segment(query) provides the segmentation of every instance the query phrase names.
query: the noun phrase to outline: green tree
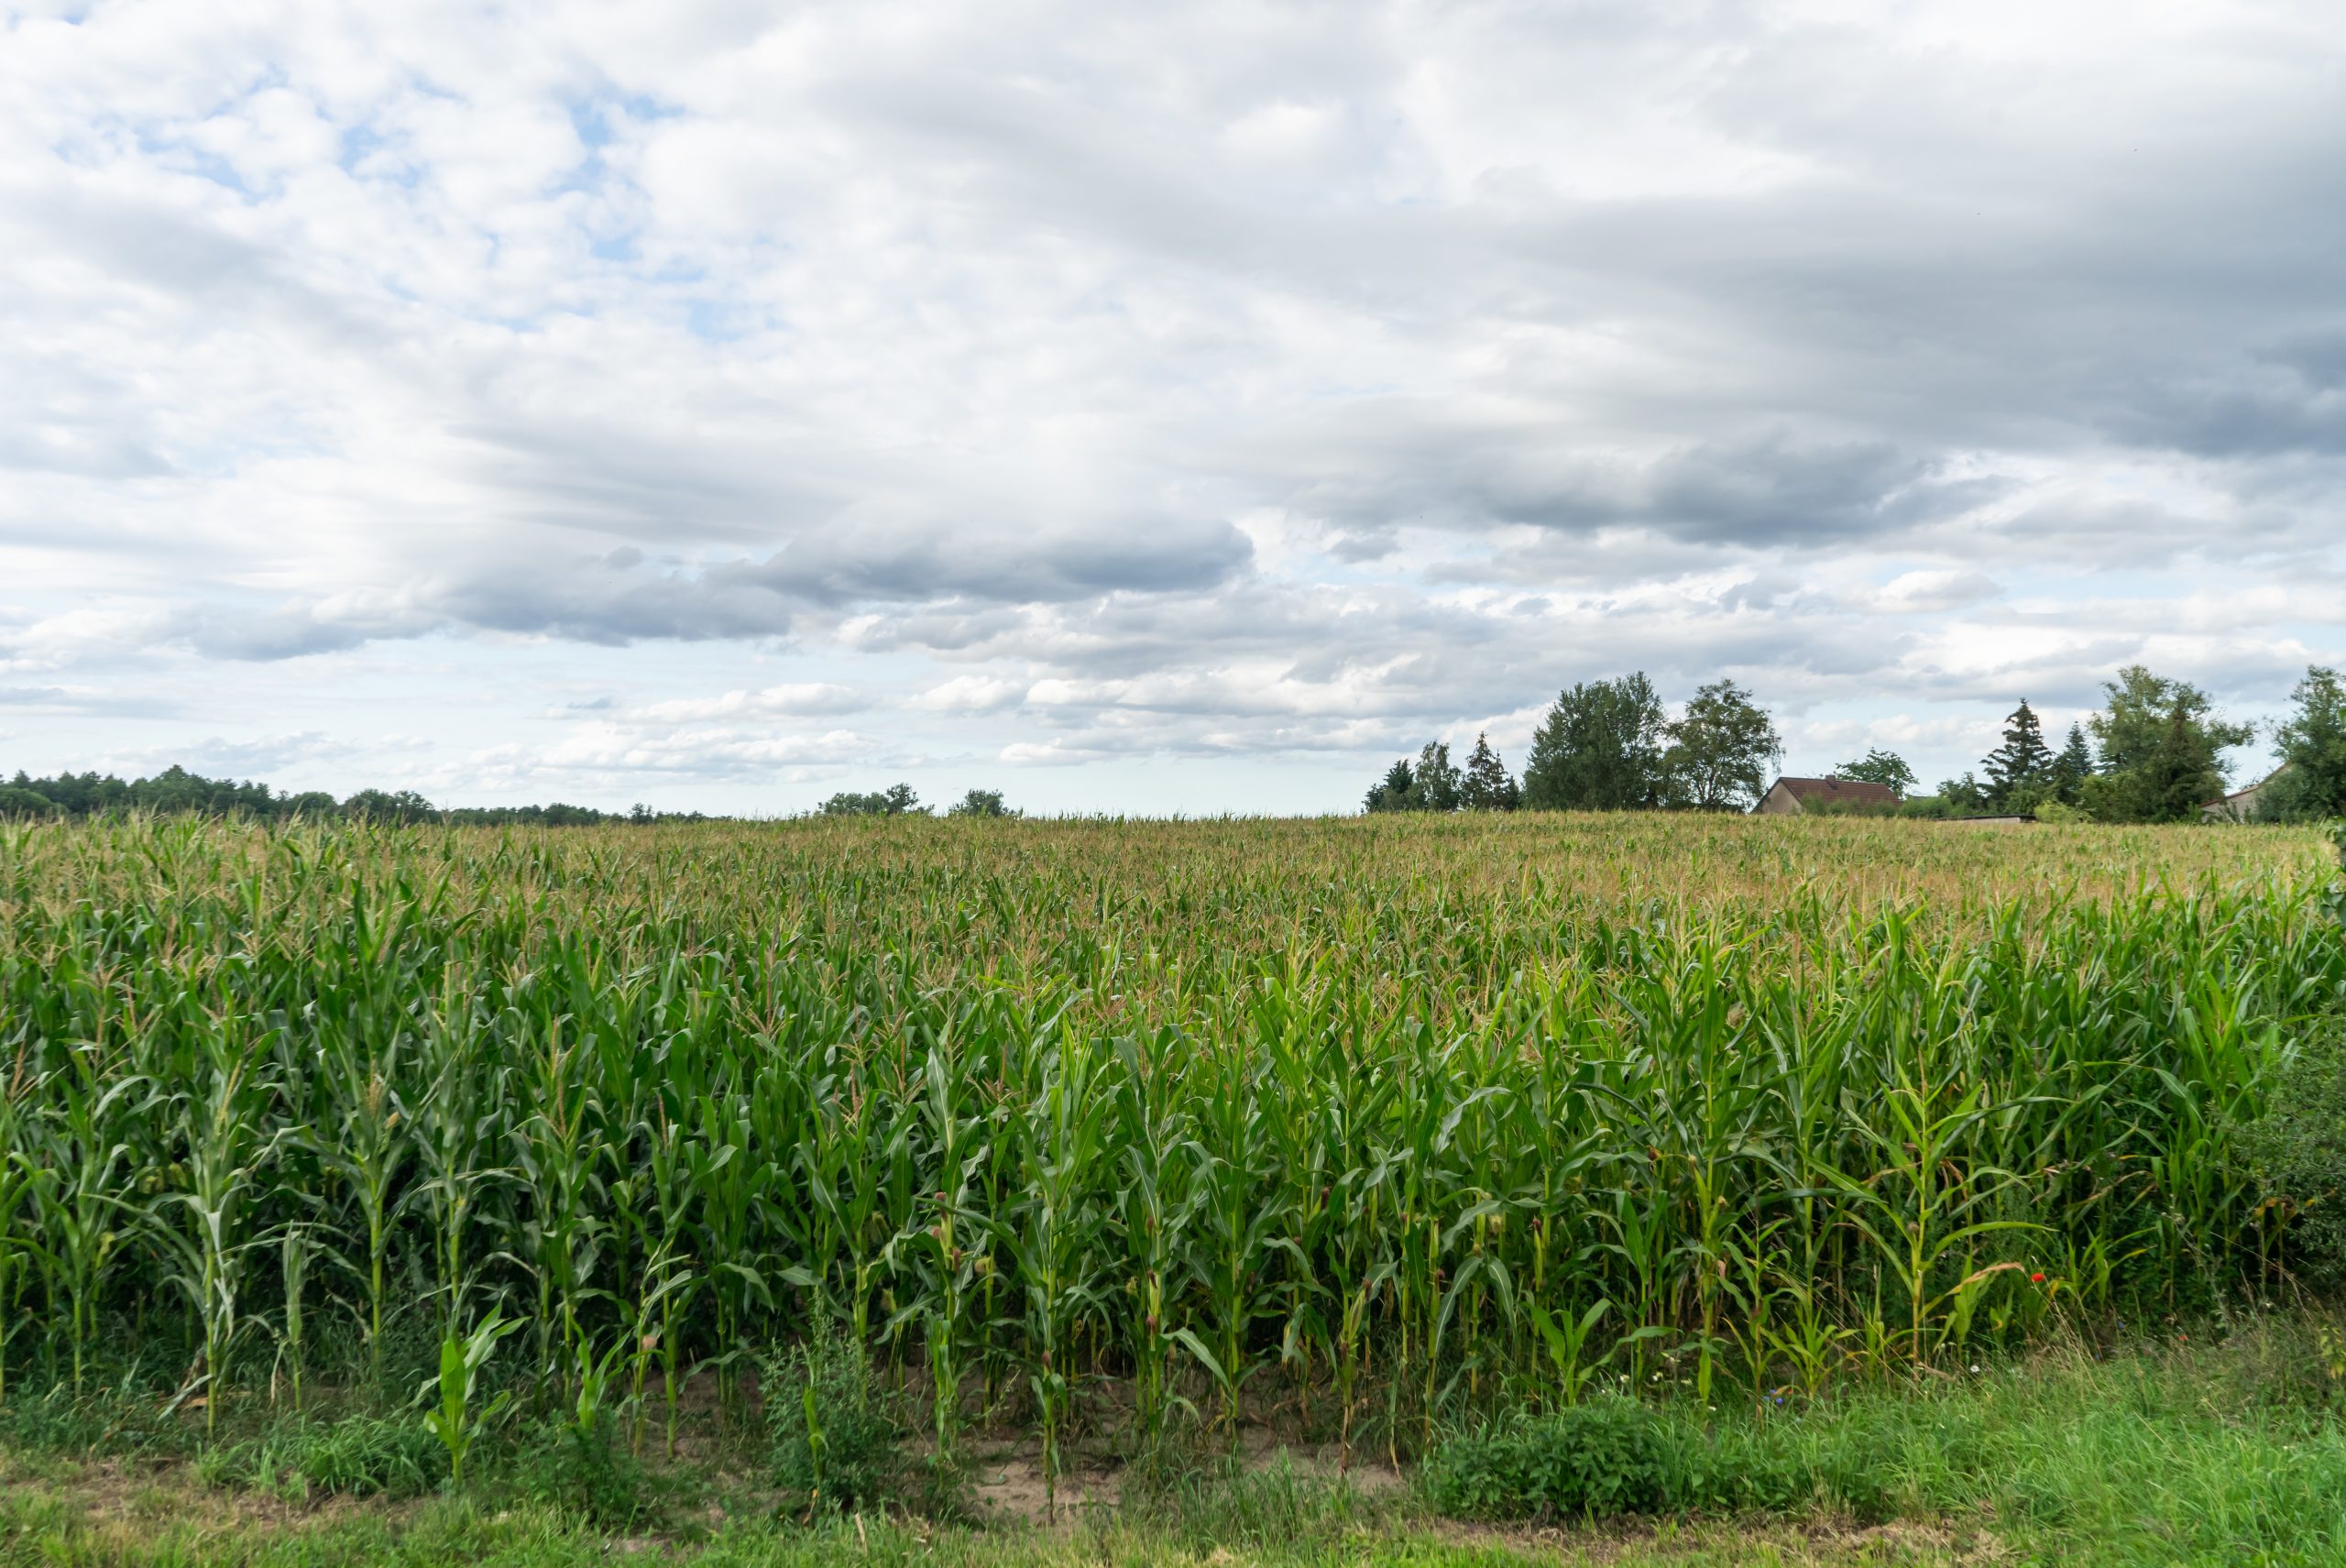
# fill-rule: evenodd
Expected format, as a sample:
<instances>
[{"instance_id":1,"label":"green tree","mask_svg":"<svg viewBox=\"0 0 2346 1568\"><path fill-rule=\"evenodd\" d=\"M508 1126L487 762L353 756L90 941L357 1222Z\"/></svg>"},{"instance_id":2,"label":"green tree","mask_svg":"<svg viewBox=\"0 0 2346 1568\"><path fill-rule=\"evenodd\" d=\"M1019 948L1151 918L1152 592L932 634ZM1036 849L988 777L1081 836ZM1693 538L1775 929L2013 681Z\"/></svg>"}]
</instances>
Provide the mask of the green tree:
<instances>
[{"instance_id":1,"label":"green tree","mask_svg":"<svg viewBox=\"0 0 2346 1568\"><path fill-rule=\"evenodd\" d=\"M1502 758L1488 743L1486 734L1479 733L1464 771L1463 803L1464 809L1481 811L1513 811L1520 803L1520 793L1517 782L1506 768Z\"/></svg>"},{"instance_id":2,"label":"green tree","mask_svg":"<svg viewBox=\"0 0 2346 1568\"><path fill-rule=\"evenodd\" d=\"M1661 702L1645 674L1638 672L1614 679L1576 685L1562 692L1536 730L1522 783L1522 804L1530 808L1558 810L1610 810L1649 808L1663 804L1665 748L1669 738Z\"/></svg>"},{"instance_id":3,"label":"green tree","mask_svg":"<svg viewBox=\"0 0 2346 1568\"><path fill-rule=\"evenodd\" d=\"M2346 685L2333 668L2310 667L2292 694L2295 710L2275 731L2281 766L2258 793L2257 810L2261 820L2303 821L2346 817Z\"/></svg>"},{"instance_id":4,"label":"green tree","mask_svg":"<svg viewBox=\"0 0 2346 1568\"><path fill-rule=\"evenodd\" d=\"M1365 809L1371 813L1404 811L1453 812L1464 806L1467 780L1451 758L1447 742L1432 741L1423 747L1414 763L1405 759L1395 762L1380 783L1370 789L1365 801Z\"/></svg>"},{"instance_id":5,"label":"green tree","mask_svg":"<svg viewBox=\"0 0 2346 1568\"><path fill-rule=\"evenodd\" d=\"M1987 776L1987 796L1991 805L2002 810L2026 813L2050 794L2050 779L2055 758L2045 742L2040 719L2024 698L2006 719L2001 745L1981 762Z\"/></svg>"},{"instance_id":6,"label":"green tree","mask_svg":"<svg viewBox=\"0 0 2346 1568\"><path fill-rule=\"evenodd\" d=\"M2095 771L2092 756L2082 725L2072 723L2063 749L2053 760L2048 779L2053 798L2066 806L2074 806L2080 804L2086 781Z\"/></svg>"},{"instance_id":7,"label":"green tree","mask_svg":"<svg viewBox=\"0 0 2346 1568\"><path fill-rule=\"evenodd\" d=\"M353 819L363 819L379 823L410 824L423 820L436 814L432 803L414 791L389 792L369 787L357 792L344 801L341 808L343 815Z\"/></svg>"},{"instance_id":8,"label":"green tree","mask_svg":"<svg viewBox=\"0 0 2346 1568\"><path fill-rule=\"evenodd\" d=\"M1411 809L1413 777L1409 762L1404 758L1393 763L1381 780L1367 792L1364 805L1365 811L1373 814Z\"/></svg>"},{"instance_id":9,"label":"green tree","mask_svg":"<svg viewBox=\"0 0 2346 1568\"><path fill-rule=\"evenodd\" d=\"M1984 814L1988 806L1986 792L1972 773L1968 772L1960 776L1943 781L1938 787L1935 797L1943 804L1946 815L1954 817Z\"/></svg>"},{"instance_id":10,"label":"green tree","mask_svg":"<svg viewBox=\"0 0 2346 1568\"><path fill-rule=\"evenodd\" d=\"M880 816L893 817L925 812L927 808L921 806L916 794L908 784L899 783L880 793L839 792L824 801L818 809L826 816Z\"/></svg>"},{"instance_id":11,"label":"green tree","mask_svg":"<svg viewBox=\"0 0 2346 1568\"><path fill-rule=\"evenodd\" d=\"M2205 804L2221 797L2227 787L2221 751L2248 742L2253 729L2215 717L2209 697L2189 684L2156 676L2142 665L2132 665L2106 685L2108 707L2087 721L2099 751L2098 773L2086 782L2081 803L2104 822L2187 821L2197 818Z\"/></svg>"},{"instance_id":12,"label":"green tree","mask_svg":"<svg viewBox=\"0 0 2346 1568\"><path fill-rule=\"evenodd\" d=\"M1767 787L1766 773L1781 752L1781 740L1768 714L1751 701L1751 694L1728 679L1701 686L1682 718L1665 728L1671 744L1663 759L1671 803L1689 809L1716 811L1748 809Z\"/></svg>"},{"instance_id":13,"label":"green tree","mask_svg":"<svg viewBox=\"0 0 2346 1568\"><path fill-rule=\"evenodd\" d=\"M1464 780L1458 767L1452 762L1447 742L1431 741L1421 751L1413 770L1412 794L1416 809L1443 813L1459 810L1464 800Z\"/></svg>"},{"instance_id":14,"label":"green tree","mask_svg":"<svg viewBox=\"0 0 2346 1568\"><path fill-rule=\"evenodd\" d=\"M16 785L0 785L0 818L25 817L45 817L62 814L59 806L47 796L29 788Z\"/></svg>"},{"instance_id":15,"label":"green tree","mask_svg":"<svg viewBox=\"0 0 2346 1568\"><path fill-rule=\"evenodd\" d=\"M1903 795L1910 795L1919 780L1909 764L1896 753L1870 748L1864 758L1840 764L1836 771L1840 778L1882 784Z\"/></svg>"},{"instance_id":16,"label":"green tree","mask_svg":"<svg viewBox=\"0 0 2346 1568\"><path fill-rule=\"evenodd\" d=\"M1022 814L1005 806L1002 791L973 788L968 790L960 801L948 808L948 817L1012 817Z\"/></svg>"}]
</instances>

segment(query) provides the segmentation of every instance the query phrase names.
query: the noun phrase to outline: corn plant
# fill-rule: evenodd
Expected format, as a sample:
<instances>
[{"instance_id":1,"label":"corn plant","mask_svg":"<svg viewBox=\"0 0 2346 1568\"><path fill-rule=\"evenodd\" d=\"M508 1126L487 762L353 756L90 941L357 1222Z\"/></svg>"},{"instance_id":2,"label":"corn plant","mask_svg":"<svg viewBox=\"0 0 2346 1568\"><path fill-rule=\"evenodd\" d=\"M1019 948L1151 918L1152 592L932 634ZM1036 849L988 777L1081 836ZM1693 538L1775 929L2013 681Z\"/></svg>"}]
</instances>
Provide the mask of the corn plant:
<instances>
[{"instance_id":1,"label":"corn plant","mask_svg":"<svg viewBox=\"0 0 2346 1568\"><path fill-rule=\"evenodd\" d=\"M437 1372L424 1380L418 1391L418 1402L425 1405L423 1424L441 1442L450 1461L450 1487L462 1487L466 1460L479 1437L512 1400L510 1390L499 1391L484 1405L480 1398L479 1375L499 1341L524 1326L520 1319L507 1319L494 1309L467 1332L459 1332L452 1326L441 1341Z\"/></svg>"},{"instance_id":2,"label":"corn plant","mask_svg":"<svg viewBox=\"0 0 2346 1568\"><path fill-rule=\"evenodd\" d=\"M648 1427L657 1399L673 1451L696 1374L737 1420L744 1358L836 1331L882 1375L922 1382L948 1469L968 1398L1031 1410L1058 1473L1102 1381L1130 1386L1128 1448L1152 1453L1184 1418L1234 1443L1255 1420L1328 1429L1347 1457L1369 1425L1395 1456L1480 1404L1583 1398L1597 1376L1785 1398L2055 1331L2234 1299L2287 1264L2288 1216L2251 1191L2233 1132L2266 1108L2284 1054L2346 996L2333 846L2310 829L1957 835L1925 823L1523 814L1458 820L726 824L597 830L132 821L7 827L0 882L0 1379L36 1363L62 1383L114 1375L126 1339L184 1348L208 1409L224 1399L257 1323L312 1402L327 1376L377 1377L411 1299L457 1352L441 1424L462 1440L482 1415L463 1377L485 1308L540 1413ZM323 1365L317 1263L353 1282L356 1365Z\"/></svg>"}]
</instances>

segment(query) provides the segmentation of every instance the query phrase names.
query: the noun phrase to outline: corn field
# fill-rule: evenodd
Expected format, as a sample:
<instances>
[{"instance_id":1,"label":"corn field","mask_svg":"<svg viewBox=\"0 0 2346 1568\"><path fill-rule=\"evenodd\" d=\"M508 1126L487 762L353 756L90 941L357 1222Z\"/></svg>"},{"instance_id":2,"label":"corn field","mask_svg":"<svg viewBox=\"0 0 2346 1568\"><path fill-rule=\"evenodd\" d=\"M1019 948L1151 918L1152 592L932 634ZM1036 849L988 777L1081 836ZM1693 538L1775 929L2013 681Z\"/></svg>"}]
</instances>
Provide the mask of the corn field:
<instances>
[{"instance_id":1,"label":"corn field","mask_svg":"<svg viewBox=\"0 0 2346 1568\"><path fill-rule=\"evenodd\" d=\"M1053 1464L1072 1433L1109 1429L1135 1442L1278 1418L1342 1442L1409 1452L1443 1412L1496 1398L1569 1402L1598 1379L1685 1387L1707 1400L1814 1396L1847 1378L1927 1376L2068 1322L2184 1310L2272 1285L2281 1226L2227 1145L2294 1041L2346 1004L2346 942L2323 911L2330 852L2310 831L2051 828L2004 833L1917 822L1532 817L1201 823L865 821L499 831L149 822L0 828L0 1392L93 1379L130 1344L169 1343L203 1419L323 1378L415 1378L415 1344L435 1348L455 1465L485 1363L516 1398L670 1439L688 1388L738 1411L761 1351L819 1331L850 1336L933 1412L940 1450L981 1417L1026 1424Z\"/></svg>"}]
</instances>

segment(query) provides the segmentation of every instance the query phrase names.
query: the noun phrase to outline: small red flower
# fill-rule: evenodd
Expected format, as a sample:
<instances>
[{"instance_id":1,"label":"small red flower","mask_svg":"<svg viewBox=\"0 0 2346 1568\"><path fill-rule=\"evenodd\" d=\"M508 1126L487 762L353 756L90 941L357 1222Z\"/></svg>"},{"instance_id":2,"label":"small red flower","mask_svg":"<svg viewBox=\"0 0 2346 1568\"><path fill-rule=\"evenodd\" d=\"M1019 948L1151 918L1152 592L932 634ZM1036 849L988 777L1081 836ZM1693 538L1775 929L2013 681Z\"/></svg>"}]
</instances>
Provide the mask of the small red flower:
<instances>
[{"instance_id":1,"label":"small red flower","mask_svg":"<svg viewBox=\"0 0 2346 1568\"><path fill-rule=\"evenodd\" d=\"M2030 1279L2032 1283L2043 1283L2046 1277L2042 1271L2031 1273Z\"/></svg>"}]
</instances>

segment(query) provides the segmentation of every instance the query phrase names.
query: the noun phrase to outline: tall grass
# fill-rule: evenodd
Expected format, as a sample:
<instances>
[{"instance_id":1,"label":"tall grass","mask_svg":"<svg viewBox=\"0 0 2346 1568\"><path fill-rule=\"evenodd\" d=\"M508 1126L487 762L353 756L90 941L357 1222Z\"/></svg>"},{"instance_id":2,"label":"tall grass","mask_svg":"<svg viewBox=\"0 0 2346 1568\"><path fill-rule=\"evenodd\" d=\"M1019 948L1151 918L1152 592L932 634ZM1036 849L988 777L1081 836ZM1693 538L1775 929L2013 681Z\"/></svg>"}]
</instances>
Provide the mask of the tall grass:
<instances>
[{"instance_id":1,"label":"tall grass","mask_svg":"<svg viewBox=\"0 0 2346 1568\"><path fill-rule=\"evenodd\" d=\"M304 1321L345 1317L378 1382L388 1341L468 1345L488 1321L521 1323L493 1363L543 1411L627 1406L630 1440L674 1422L681 1379L704 1367L738 1419L751 1365L773 1343L832 1325L929 1390L939 1450L987 1405L1031 1418L1053 1468L1103 1378L1130 1384L1114 1420L1143 1446L1178 1416L1225 1430L1274 1408L1344 1439L1417 1446L1445 1409L1495 1397L1565 1403L1604 1370L1719 1399L1942 1370L2051 1322L2187 1310L2265 1279L2279 1240L2229 1142L2309 1019L2346 1005L2346 944L2322 910L2326 850L2312 833L2054 828L2000 836L1897 822L1531 817L1500 821L1136 824L916 821L509 831L144 822L0 828L0 1304L16 1325L0 1372L84 1378L110 1323L184 1344L186 1398L257 1399Z\"/></svg>"}]
</instances>

